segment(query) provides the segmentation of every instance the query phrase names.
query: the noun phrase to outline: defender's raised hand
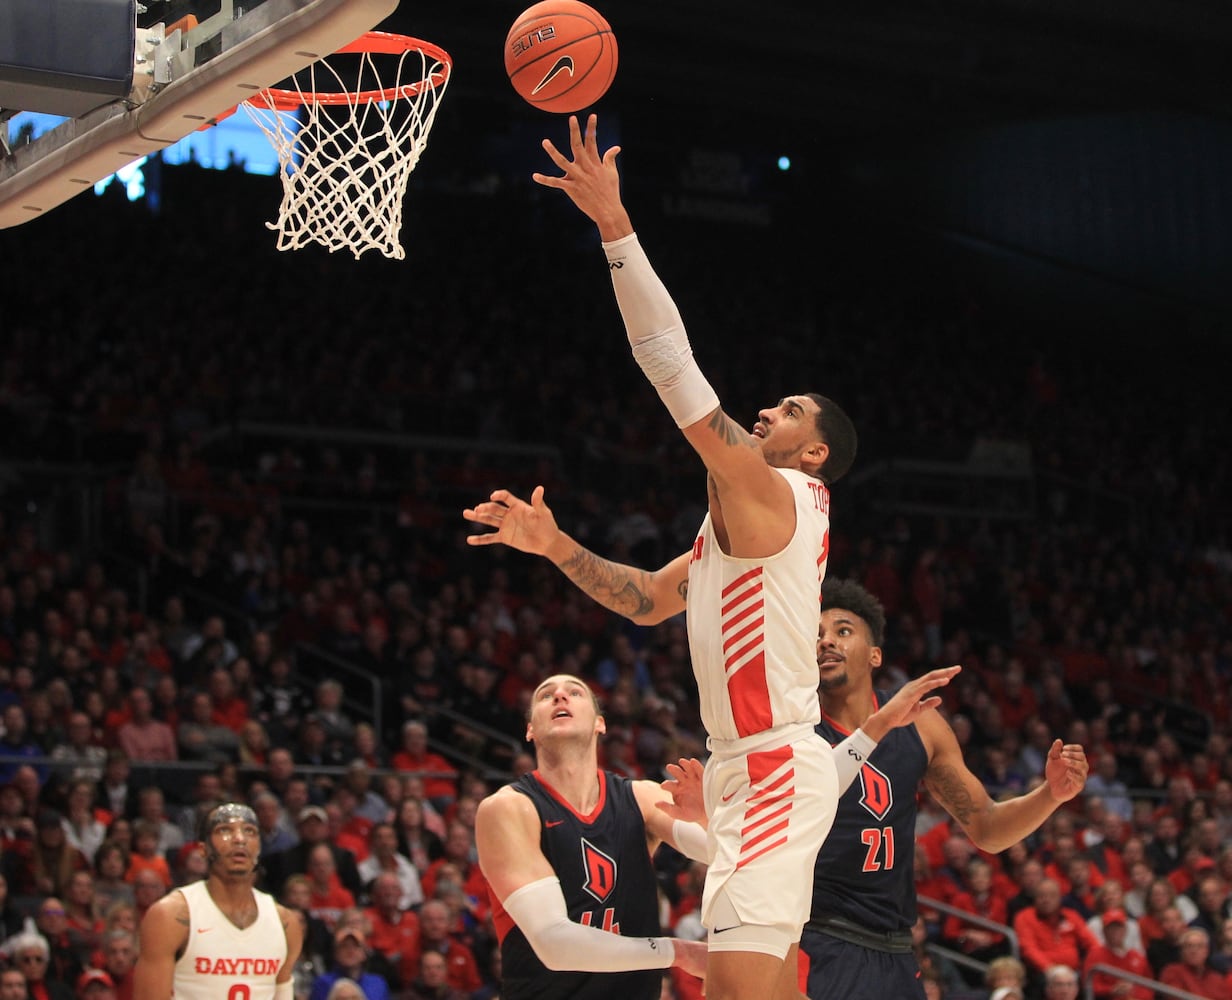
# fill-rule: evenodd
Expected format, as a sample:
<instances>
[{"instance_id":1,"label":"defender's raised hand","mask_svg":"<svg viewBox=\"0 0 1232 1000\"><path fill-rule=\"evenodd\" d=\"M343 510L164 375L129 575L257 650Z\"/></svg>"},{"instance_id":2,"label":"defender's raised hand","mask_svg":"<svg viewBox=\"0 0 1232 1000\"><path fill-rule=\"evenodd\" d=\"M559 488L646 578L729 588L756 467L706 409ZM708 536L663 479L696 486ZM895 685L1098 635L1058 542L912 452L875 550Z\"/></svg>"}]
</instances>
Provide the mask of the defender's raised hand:
<instances>
[{"instance_id":1,"label":"defender's raised hand","mask_svg":"<svg viewBox=\"0 0 1232 1000\"><path fill-rule=\"evenodd\" d=\"M1062 744L1061 739L1055 739L1048 753L1045 768L1045 778L1050 791L1054 799L1060 802L1069 801L1082 791L1086 782L1089 766L1083 747L1077 744Z\"/></svg>"},{"instance_id":2,"label":"defender's raised hand","mask_svg":"<svg viewBox=\"0 0 1232 1000\"><path fill-rule=\"evenodd\" d=\"M550 509L543 500L545 490L543 486L536 486L529 504L505 489L495 490L487 501L462 511L464 519L496 529L492 532L469 535L466 540L472 547L499 543L534 555L546 555L551 543L559 538L560 530Z\"/></svg>"}]
</instances>

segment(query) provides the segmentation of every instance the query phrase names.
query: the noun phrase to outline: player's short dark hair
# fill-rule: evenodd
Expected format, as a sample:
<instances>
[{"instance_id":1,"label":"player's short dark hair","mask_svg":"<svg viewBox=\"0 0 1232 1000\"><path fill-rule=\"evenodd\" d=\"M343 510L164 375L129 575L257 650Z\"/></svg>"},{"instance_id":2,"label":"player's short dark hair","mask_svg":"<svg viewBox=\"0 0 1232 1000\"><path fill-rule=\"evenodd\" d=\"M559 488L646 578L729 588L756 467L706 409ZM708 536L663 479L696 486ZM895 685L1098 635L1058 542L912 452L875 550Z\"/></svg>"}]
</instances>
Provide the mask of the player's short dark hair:
<instances>
[{"instance_id":1,"label":"player's short dark hair","mask_svg":"<svg viewBox=\"0 0 1232 1000\"><path fill-rule=\"evenodd\" d=\"M854 581L843 579L827 580L823 583L821 610L843 609L859 617L869 628L873 645L879 647L883 645L886 620L884 607L878 599L862 586Z\"/></svg>"},{"instance_id":2,"label":"player's short dark hair","mask_svg":"<svg viewBox=\"0 0 1232 1000\"><path fill-rule=\"evenodd\" d=\"M828 485L835 482L848 472L856 456L858 440L856 429L850 418L838 404L826 397L815 393L807 393L808 397L819 406L816 424L820 436L829 448L829 455L818 471L819 478Z\"/></svg>"}]
</instances>

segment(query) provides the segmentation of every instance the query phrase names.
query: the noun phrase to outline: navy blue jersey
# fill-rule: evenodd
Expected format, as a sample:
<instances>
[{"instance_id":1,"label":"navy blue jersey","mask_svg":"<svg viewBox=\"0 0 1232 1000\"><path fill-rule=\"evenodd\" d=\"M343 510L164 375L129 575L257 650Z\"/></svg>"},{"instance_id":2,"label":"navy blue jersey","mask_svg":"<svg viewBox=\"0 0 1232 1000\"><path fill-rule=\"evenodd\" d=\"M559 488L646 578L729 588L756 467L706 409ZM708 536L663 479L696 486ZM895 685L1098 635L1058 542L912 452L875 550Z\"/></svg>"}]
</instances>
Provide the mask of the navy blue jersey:
<instances>
[{"instance_id":1,"label":"navy blue jersey","mask_svg":"<svg viewBox=\"0 0 1232 1000\"><path fill-rule=\"evenodd\" d=\"M892 729L871 754L859 774L840 799L834 824L819 854L815 866L811 919L827 916L843 918L872 932L908 931L917 918L914 879L915 824L917 813L917 791L928 766L927 753L915 724ZM824 715L816 731L834 746L849 735ZM878 705L883 704L894 692L876 695Z\"/></svg>"},{"instance_id":2,"label":"navy blue jersey","mask_svg":"<svg viewBox=\"0 0 1232 1000\"><path fill-rule=\"evenodd\" d=\"M657 882L651 861L643 818L629 779L600 770L600 801L592 813L583 817L533 772L517 780L511 787L531 798L542 821L540 848L560 880L570 921L625 935L648 937L660 935ZM540 961L520 930L494 898L494 917L502 948L501 1000L658 1000L664 970L615 973L549 971Z\"/></svg>"}]
</instances>

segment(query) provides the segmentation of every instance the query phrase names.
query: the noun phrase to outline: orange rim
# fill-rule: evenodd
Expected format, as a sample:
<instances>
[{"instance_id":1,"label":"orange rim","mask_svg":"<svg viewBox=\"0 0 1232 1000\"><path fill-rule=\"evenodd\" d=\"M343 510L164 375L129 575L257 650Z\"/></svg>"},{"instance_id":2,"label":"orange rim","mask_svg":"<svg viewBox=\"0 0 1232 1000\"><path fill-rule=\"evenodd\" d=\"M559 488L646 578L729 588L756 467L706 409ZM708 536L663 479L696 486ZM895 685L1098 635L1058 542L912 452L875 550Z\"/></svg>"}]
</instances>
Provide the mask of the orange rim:
<instances>
[{"instance_id":1,"label":"orange rim","mask_svg":"<svg viewBox=\"0 0 1232 1000\"><path fill-rule=\"evenodd\" d=\"M306 104L341 105L389 101L417 96L427 87L435 88L447 82L451 69L451 58L443 49L431 43L408 36L389 32L370 31L338 50L342 54L359 54L366 53L401 55L409 51L419 51L439 67L420 81L391 88L380 88L362 91L316 92L268 88L249 99L249 103L263 105L278 111L293 111Z\"/></svg>"}]
</instances>

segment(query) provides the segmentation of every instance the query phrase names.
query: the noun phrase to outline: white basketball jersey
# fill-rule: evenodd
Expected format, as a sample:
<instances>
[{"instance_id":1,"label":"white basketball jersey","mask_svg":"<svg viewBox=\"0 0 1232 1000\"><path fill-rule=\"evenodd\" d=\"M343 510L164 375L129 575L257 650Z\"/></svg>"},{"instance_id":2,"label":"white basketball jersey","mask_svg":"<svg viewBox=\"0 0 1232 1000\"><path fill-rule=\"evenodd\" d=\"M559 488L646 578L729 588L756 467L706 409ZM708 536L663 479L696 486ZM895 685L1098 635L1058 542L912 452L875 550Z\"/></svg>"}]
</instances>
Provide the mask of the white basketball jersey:
<instances>
[{"instance_id":1,"label":"white basketball jersey","mask_svg":"<svg viewBox=\"0 0 1232 1000\"><path fill-rule=\"evenodd\" d=\"M190 923L186 950L174 967L173 1000L274 1000L277 976L287 959L287 940L274 899L266 893L254 890L258 913L256 921L247 928L239 929L222 913L209 894L205 880L179 888L187 901Z\"/></svg>"},{"instance_id":2,"label":"white basketball jersey","mask_svg":"<svg viewBox=\"0 0 1232 1000\"><path fill-rule=\"evenodd\" d=\"M816 644L819 630L821 585L825 573L829 543L829 493L825 485L800 470L776 469L790 483L795 501L796 525L791 541L778 553L762 559L732 558L721 551L708 513L695 541L689 568L687 603L687 628L693 667L698 684L701 713L712 750L755 735L763 738L779 727L813 726L820 722Z\"/></svg>"}]
</instances>

